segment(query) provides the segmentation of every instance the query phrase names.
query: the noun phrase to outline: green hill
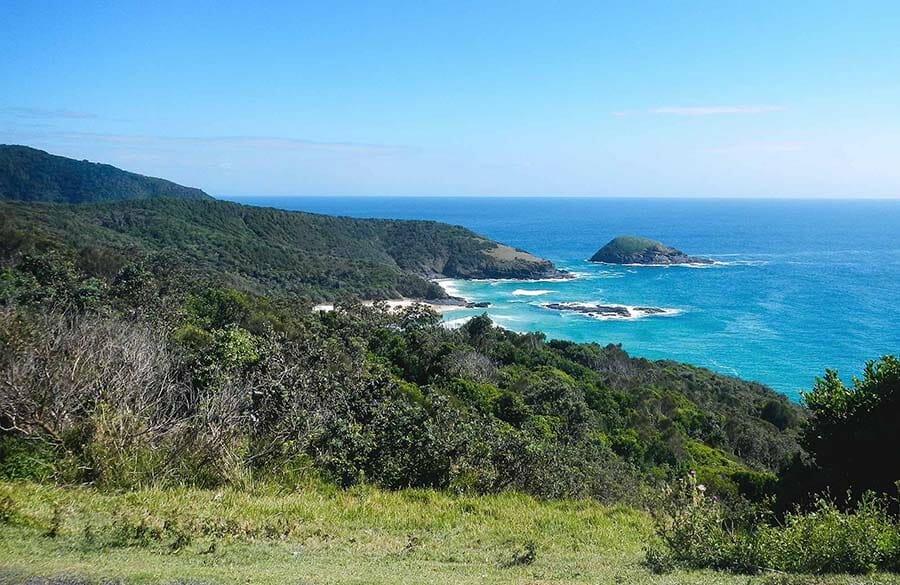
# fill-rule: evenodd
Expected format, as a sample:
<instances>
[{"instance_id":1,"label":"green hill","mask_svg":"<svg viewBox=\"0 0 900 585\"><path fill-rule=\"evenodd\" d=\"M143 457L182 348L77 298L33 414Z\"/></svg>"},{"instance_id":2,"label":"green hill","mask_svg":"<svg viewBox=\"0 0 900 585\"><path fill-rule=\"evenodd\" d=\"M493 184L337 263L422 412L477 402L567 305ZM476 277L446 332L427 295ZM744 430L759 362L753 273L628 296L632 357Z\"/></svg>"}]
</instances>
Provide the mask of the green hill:
<instances>
[{"instance_id":1,"label":"green hill","mask_svg":"<svg viewBox=\"0 0 900 585\"><path fill-rule=\"evenodd\" d=\"M563 275L550 262L481 237L465 228L427 221L400 221L343 218L249 206L214 200L168 199L164 198L81 205L61 205L41 203L0 202L0 226L7 255L54 247L67 250L86 261L105 263L104 273L112 273L131 258L163 253L182 259L194 272L246 292L305 297L314 300L332 300L354 296L371 299L400 297L439 298L446 294L428 279L440 277L471 278L537 278Z\"/></svg>"},{"instance_id":2,"label":"green hill","mask_svg":"<svg viewBox=\"0 0 900 585\"><path fill-rule=\"evenodd\" d=\"M20 145L0 145L0 199L65 203L79 203L107 201L125 199L147 199L159 197L173 197L191 199L211 199L209 195L199 189L182 186L172 182L125 171L109 165L76 160L50 154L44 151Z\"/></svg>"}]
</instances>

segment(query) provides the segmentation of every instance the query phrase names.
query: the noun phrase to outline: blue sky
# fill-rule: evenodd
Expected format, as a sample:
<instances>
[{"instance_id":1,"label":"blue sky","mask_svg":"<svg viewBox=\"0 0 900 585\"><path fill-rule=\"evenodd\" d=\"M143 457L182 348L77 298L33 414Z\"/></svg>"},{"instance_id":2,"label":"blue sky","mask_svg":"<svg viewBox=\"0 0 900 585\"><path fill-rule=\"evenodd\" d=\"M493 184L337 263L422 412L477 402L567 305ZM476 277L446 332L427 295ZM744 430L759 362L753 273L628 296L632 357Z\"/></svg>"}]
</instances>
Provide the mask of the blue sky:
<instances>
[{"instance_id":1,"label":"blue sky","mask_svg":"<svg viewBox=\"0 0 900 585\"><path fill-rule=\"evenodd\" d=\"M49 2L5 1L0 26L0 142L29 144L59 154L99 161L201 187L218 195L508 195L800 197L900 197L900 2L881 2L549 2L339 2Z\"/></svg>"}]
</instances>

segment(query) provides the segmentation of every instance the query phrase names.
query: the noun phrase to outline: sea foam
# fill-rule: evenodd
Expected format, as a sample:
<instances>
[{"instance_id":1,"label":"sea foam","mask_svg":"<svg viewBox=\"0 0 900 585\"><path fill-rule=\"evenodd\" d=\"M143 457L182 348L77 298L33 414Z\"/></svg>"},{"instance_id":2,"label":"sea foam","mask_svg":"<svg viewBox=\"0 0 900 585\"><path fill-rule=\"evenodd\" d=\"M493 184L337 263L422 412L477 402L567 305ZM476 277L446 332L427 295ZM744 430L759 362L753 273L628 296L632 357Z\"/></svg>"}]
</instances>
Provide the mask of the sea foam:
<instances>
[{"instance_id":1,"label":"sea foam","mask_svg":"<svg viewBox=\"0 0 900 585\"><path fill-rule=\"evenodd\" d=\"M437 284L450 296L457 297L461 297L458 281L455 279L444 278L446 279L436 279L432 281Z\"/></svg>"},{"instance_id":2,"label":"sea foam","mask_svg":"<svg viewBox=\"0 0 900 585\"><path fill-rule=\"evenodd\" d=\"M519 289L515 289L511 294L515 296L538 296L548 294L554 291L547 290L541 289L542 290Z\"/></svg>"}]
</instances>

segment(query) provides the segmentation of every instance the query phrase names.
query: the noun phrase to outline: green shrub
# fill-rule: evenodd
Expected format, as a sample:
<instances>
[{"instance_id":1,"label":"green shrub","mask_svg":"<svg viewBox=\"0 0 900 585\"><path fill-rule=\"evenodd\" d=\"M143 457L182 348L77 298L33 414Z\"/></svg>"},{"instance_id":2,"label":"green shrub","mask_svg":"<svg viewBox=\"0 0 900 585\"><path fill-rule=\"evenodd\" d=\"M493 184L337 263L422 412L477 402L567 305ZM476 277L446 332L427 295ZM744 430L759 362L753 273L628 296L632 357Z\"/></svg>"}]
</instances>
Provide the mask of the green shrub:
<instances>
[{"instance_id":1,"label":"green shrub","mask_svg":"<svg viewBox=\"0 0 900 585\"><path fill-rule=\"evenodd\" d=\"M725 510L718 499L706 495L706 485L698 483L696 474L692 472L687 476L665 487L661 497L653 507L654 526L665 550L661 551L655 548L648 549L647 561L648 565L660 567L669 564L691 569L704 568L725 568L729 560L727 551L734 548L737 536L732 527L726 524Z\"/></svg>"},{"instance_id":2,"label":"green shrub","mask_svg":"<svg viewBox=\"0 0 900 585\"><path fill-rule=\"evenodd\" d=\"M852 492L853 496L847 503L855 502L864 492L890 493L900 478L900 426L900 359L896 356L886 355L877 360L866 362L861 379L854 376L852 386L845 385L834 370L826 370L825 376L817 381L811 392L801 394L812 415L804 430L801 442L806 451L811 454L815 464L798 469L785 483L799 479L800 486L804 488L795 500L802 502L803 491L840 493ZM786 485L788 493L794 486Z\"/></svg>"},{"instance_id":3,"label":"green shrub","mask_svg":"<svg viewBox=\"0 0 900 585\"><path fill-rule=\"evenodd\" d=\"M16 512L16 506L15 501L9 493L0 493L0 524L10 523L12 522Z\"/></svg>"},{"instance_id":4,"label":"green shrub","mask_svg":"<svg viewBox=\"0 0 900 585\"><path fill-rule=\"evenodd\" d=\"M805 513L787 513L783 526L761 526L758 532L758 539L764 551L767 566L788 572L807 573L843 573L862 574L880 570L898 570L900 566L900 524L889 514L885 500L869 495L864 497L853 512L842 512L831 499L818 498L812 511Z\"/></svg>"},{"instance_id":5,"label":"green shrub","mask_svg":"<svg viewBox=\"0 0 900 585\"><path fill-rule=\"evenodd\" d=\"M644 548L645 557L643 565L654 574L667 574L671 572L675 569L675 562L668 548L657 544L651 544Z\"/></svg>"},{"instance_id":6,"label":"green shrub","mask_svg":"<svg viewBox=\"0 0 900 585\"><path fill-rule=\"evenodd\" d=\"M471 405L484 412L489 412L493 403L500 398L500 392L496 387L490 384L479 383L469 380L458 378L453 378L448 385L448 390L463 403Z\"/></svg>"},{"instance_id":7,"label":"green shrub","mask_svg":"<svg viewBox=\"0 0 900 585\"><path fill-rule=\"evenodd\" d=\"M829 498L817 498L813 509L808 512L795 511L787 514L781 524L772 523L769 516L752 507L739 510L727 507L719 500L705 495L706 488L692 475L666 488L653 512L659 544L650 545L645 551L645 563L652 571L663 572L675 567L694 569L711 568L751 574L763 571L816 574L839 573L864 574L876 571L900 571L900 521L891 514L888 500L870 494L864 497L855 509L844 512Z\"/></svg>"},{"instance_id":8,"label":"green shrub","mask_svg":"<svg viewBox=\"0 0 900 585\"><path fill-rule=\"evenodd\" d=\"M20 436L1 436L0 441L0 477L9 480L19 480L46 481L52 478L56 471L56 463L58 456L56 448L48 442Z\"/></svg>"},{"instance_id":9,"label":"green shrub","mask_svg":"<svg viewBox=\"0 0 900 585\"><path fill-rule=\"evenodd\" d=\"M592 497L607 501L637 501L638 485L670 478L674 470L690 463L734 494L741 491L734 474L751 469L773 469L797 445L758 416L759 403L770 391L683 365L630 358L619 347L547 341L541 334L521 335L494 327L486 315L455 332L442 327L437 314L421 306L401 312L349 302L326 314L311 312L307 304L228 289L227 284L171 274L171 264L136 256L134 265L89 269L111 282L100 308L67 312L11 299L0 310L0 420L23 444L0 445L0 470L7 478L94 484L108 490L148 486L241 484L255 477L290 485L312 475L342 484L373 483L386 488L425 487L477 493L519 490L541 498ZM12 262L7 275L30 276L39 292L69 281L70 263L63 256L30 263ZM741 423L724 435L722 420ZM37 457L32 446L43 444L50 450Z\"/></svg>"}]
</instances>

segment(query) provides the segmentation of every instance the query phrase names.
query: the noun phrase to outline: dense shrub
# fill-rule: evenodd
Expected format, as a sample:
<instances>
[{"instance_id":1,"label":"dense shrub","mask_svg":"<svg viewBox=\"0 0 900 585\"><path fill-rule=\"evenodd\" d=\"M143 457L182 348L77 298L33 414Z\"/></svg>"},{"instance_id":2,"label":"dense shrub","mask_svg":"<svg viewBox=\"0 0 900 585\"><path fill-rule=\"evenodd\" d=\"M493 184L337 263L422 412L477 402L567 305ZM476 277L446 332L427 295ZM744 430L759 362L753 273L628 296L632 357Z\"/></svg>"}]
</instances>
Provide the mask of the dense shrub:
<instances>
[{"instance_id":1,"label":"dense shrub","mask_svg":"<svg viewBox=\"0 0 900 585\"><path fill-rule=\"evenodd\" d=\"M182 484L209 486L266 478L289 482L311 472L344 486L368 481L389 488L425 487L474 492L523 491L543 498L588 497L609 501L633 498L640 486L696 465L724 495L746 494L798 449L794 439L799 428L779 411L801 412L767 389L680 364L629 358L619 347L548 341L540 334L521 335L499 329L483 314L457 330L444 329L437 314L421 306L398 311L346 302L330 313L312 313L307 305L254 295L197 279L160 255L83 263L75 250L11 254L3 273L0 300L0 467L6 476L86 482L112 488ZM784 433L762 416L787 421Z\"/></svg>"},{"instance_id":2,"label":"dense shrub","mask_svg":"<svg viewBox=\"0 0 900 585\"><path fill-rule=\"evenodd\" d=\"M782 526L765 525L759 528L757 535L759 549L763 552L766 566L789 572L808 573L869 573L877 570L900 571L900 523L888 510L888 502L868 494L862 498L856 507L849 511L842 511L832 500L825 498L816 499L812 510L807 512L795 512L787 514Z\"/></svg>"},{"instance_id":3,"label":"dense shrub","mask_svg":"<svg viewBox=\"0 0 900 585\"><path fill-rule=\"evenodd\" d=\"M888 355L866 364L861 378L854 377L852 386L846 386L835 371L829 369L823 378L817 380L813 390L803 394L803 399L812 414L800 439L810 457L805 461L799 459L785 477L784 492L786 501L804 503L804 495L809 492L828 490L837 494L852 493L851 503L865 492L892 493L900 476L900 435L900 360L893 356Z\"/></svg>"},{"instance_id":4,"label":"dense shrub","mask_svg":"<svg viewBox=\"0 0 900 585\"><path fill-rule=\"evenodd\" d=\"M11 480L47 481L53 479L58 472L58 458L57 449L52 443L35 438L18 435L0 436L0 478Z\"/></svg>"},{"instance_id":5,"label":"dense shrub","mask_svg":"<svg viewBox=\"0 0 900 585\"><path fill-rule=\"evenodd\" d=\"M766 571L794 573L843 573L862 574L877 571L900 571L900 519L891 513L888 498L867 494L853 509L843 510L829 498L817 497L811 511L797 510L787 513L779 523L760 506L733 507L705 494L707 488L692 476L667 487L653 510L658 543L647 548L645 563L653 570L663 572L676 567L721 569L750 574Z\"/></svg>"}]
</instances>

